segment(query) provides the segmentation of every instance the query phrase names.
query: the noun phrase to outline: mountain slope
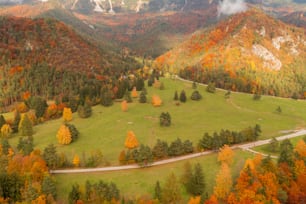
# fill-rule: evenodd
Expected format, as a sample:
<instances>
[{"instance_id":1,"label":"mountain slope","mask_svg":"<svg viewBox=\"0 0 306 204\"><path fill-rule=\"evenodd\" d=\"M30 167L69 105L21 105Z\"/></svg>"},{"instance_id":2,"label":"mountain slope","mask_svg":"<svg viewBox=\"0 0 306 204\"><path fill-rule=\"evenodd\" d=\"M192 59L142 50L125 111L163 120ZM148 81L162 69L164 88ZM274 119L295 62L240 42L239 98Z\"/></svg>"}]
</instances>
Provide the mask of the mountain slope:
<instances>
[{"instance_id":1,"label":"mountain slope","mask_svg":"<svg viewBox=\"0 0 306 204\"><path fill-rule=\"evenodd\" d=\"M217 69L221 69L232 78L237 77L243 79L242 84L248 78L246 83L249 87L240 88L240 90L250 92L259 91L276 95L289 96L293 93L292 88L302 97L305 90L306 74L306 40L304 30L291 26L285 24L263 13L256 9L249 9L249 11L231 16L226 20L221 22L215 27L197 32L189 39L176 48L157 58L155 64L156 68L162 68L178 72L185 69L184 76L189 78L206 81L205 76L198 76L194 73L190 75L188 69L212 70ZM289 80L282 84L279 77L287 77ZM216 84L221 87L225 86L224 81ZM226 88L231 88L232 84L228 84ZM237 84L232 88L237 89ZM278 83L274 82L276 79Z\"/></svg>"}]
</instances>

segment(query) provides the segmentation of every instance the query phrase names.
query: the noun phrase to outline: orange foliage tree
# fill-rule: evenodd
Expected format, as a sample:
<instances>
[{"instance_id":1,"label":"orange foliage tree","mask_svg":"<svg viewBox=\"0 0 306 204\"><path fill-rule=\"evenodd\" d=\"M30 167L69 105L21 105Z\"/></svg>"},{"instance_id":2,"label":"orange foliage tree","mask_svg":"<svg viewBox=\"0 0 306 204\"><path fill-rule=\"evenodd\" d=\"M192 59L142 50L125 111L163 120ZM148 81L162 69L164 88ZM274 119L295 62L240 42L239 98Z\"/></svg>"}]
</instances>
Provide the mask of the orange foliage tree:
<instances>
[{"instance_id":1,"label":"orange foliage tree","mask_svg":"<svg viewBox=\"0 0 306 204\"><path fill-rule=\"evenodd\" d=\"M191 197L188 202L188 204L200 204L201 198L200 196L195 196L197 197Z\"/></svg>"},{"instance_id":2,"label":"orange foliage tree","mask_svg":"<svg viewBox=\"0 0 306 204\"><path fill-rule=\"evenodd\" d=\"M152 105L155 107L161 106L162 102L162 101L159 96L155 95L153 95L152 98Z\"/></svg>"},{"instance_id":3,"label":"orange foliage tree","mask_svg":"<svg viewBox=\"0 0 306 204\"><path fill-rule=\"evenodd\" d=\"M122 111L125 112L128 110L128 105L126 100L124 100L123 102L122 100L121 107Z\"/></svg>"},{"instance_id":4,"label":"orange foliage tree","mask_svg":"<svg viewBox=\"0 0 306 204\"><path fill-rule=\"evenodd\" d=\"M133 98L137 98L138 97L138 93L137 92L136 87L133 87L131 94L131 95Z\"/></svg>"},{"instance_id":5,"label":"orange foliage tree","mask_svg":"<svg viewBox=\"0 0 306 204\"><path fill-rule=\"evenodd\" d=\"M61 125L58 131L56 136L57 138L59 143L62 144L70 144L72 140L72 138L71 133L69 129L66 125L62 124L64 125Z\"/></svg>"},{"instance_id":6,"label":"orange foliage tree","mask_svg":"<svg viewBox=\"0 0 306 204\"><path fill-rule=\"evenodd\" d=\"M129 149L132 149L138 147L139 145L138 141L133 131L128 131L127 136L125 142L125 147Z\"/></svg>"}]
</instances>

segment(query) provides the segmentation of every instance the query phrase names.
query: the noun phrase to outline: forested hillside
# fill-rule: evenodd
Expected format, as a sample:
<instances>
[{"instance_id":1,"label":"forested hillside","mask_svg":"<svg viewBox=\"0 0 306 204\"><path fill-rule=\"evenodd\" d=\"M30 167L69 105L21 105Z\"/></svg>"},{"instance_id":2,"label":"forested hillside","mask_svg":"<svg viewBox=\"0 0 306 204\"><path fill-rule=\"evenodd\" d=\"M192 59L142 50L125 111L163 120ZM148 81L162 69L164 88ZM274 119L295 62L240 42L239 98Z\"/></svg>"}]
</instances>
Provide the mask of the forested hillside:
<instances>
[{"instance_id":1,"label":"forested hillside","mask_svg":"<svg viewBox=\"0 0 306 204\"><path fill-rule=\"evenodd\" d=\"M256 9L250 9L249 11L234 15L221 22L215 27L197 32L188 40L182 43L182 44L156 59L155 64L156 68L162 69L166 72L175 72L186 78L207 83L214 82L217 87L239 91L289 97L304 98L306 79L305 69L306 43L304 30L299 28L287 25L271 17Z\"/></svg>"}]
</instances>

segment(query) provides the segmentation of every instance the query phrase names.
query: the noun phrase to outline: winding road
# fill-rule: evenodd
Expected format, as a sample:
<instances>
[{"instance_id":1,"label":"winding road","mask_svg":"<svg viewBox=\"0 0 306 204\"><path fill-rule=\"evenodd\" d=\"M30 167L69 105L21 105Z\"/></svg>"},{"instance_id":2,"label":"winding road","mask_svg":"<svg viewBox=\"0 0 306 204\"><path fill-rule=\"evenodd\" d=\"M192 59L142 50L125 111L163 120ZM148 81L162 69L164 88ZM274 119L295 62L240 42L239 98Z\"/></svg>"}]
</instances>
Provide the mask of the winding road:
<instances>
[{"instance_id":1,"label":"winding road","mask_svg":"<svg viewBox=\"0 0 306 204\"><path fill-rule=\"evenodd\" d=\"M114 166L109 167L93 168L74 169L54 170L50 170L51 175L52 174L63 174L80 173L101 172L124 170L126 170L144 168L136 164L132 164L134 165ZM182 156L155 162L145 167L157 166L171 163L183 160L185 160L210 154L215 153L215 151L203 151L205 152L201 152ZM251 148L267 144L269 143L271 139L268 139L264 140L260 140L253 142L245 144L240 144L232 146L231 148L234 149L240 148L241 149L255 153L259 153L255 151L250 149ZM301 129L303 130L294 131L296 132L288 134L275 138L279 141L296 137L304 135L306 135L306 129ZM261 153L264 156L268 156L266 155Z\"/></svg>"}]
</instances>

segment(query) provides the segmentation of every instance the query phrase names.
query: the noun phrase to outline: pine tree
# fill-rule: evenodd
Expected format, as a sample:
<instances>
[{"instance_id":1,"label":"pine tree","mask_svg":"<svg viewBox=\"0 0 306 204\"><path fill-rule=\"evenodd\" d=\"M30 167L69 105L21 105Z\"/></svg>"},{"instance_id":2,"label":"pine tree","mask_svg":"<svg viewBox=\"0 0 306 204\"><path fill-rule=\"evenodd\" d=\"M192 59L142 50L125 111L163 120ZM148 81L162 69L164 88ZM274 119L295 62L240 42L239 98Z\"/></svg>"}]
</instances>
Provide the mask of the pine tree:
<instances>
[{"instance_id":1,"label":"pine tree","mask_svg":"<svg viewBox=\"0 0 306 204\"><path fill-rule=\"evenodd\" d=\"M28 117L28 115L27 114L23 114L19 123L18 129L21 136L32 136L33 134L33 130L32 123Z\"/></svg>"},{"instance_id":2,"label":"pine tree","mask_svg":"<svg viewBox=\"0 0 306 204\"><path fill-rule=\"evenodd\" d=\"M139 101L141 103L146 103L147 102L147 98L145 93L143 90L140 94Z\"/></svg>"},{"instance_id":3,"label":"pine tree","mask_svg":"<svg viewBox=\"0 0 306 204\"><path fill-rule=\"evenodd\" d=\"M187 99L186 94L184 90L182 90L180 94L180 98L179 98L182 103L185 103Z\"/></svg>"},{"instance_id":4,"label":"pine tree","mask_svg":"<svg viewBox=\"0 0 306 204\"><path fill-rule=\"evenodd\" d=\"M279 165L281 163L287 163L291 168L294 164L293 160L294 156L293 151L293 146L289 139L286 139L282 141L280 145L280 155L278 161Z\"/></svg>"},{"instance_id":5,"label":"pine tree","mask_svg":"<svg viewBox=\"0 0 306 204\"><path fill-rule=\"evenodd\" d=\"M157 181L155 185L154 192L154 198L158 200L160 203L162 200L162 191L159 181Z\"/></svg>"},{"instance_id":6,"label":"pine tree","mask_svg":"<svg viewBox=\"0 0 306 204\"><path fill-rule=\"evenodd\" d=\"M178 92L176 91L175 90L174 99L176 102L179 98L178 97Z\"/></svg>"},{"instance_id":7,"label":"pine tree","mask_svg":"<svg viewBox=\"0 0 306 204\"><path fill-rule=\"evenodd\" d=\"M87 118L91 116L92 112L92 110L91 105L90 105L87 103L83 104L85 105L79 105L77 110L78 112L79 117L83 118Z\"/></svg>"},{"instance_id":8,"label":"pine tree","mask_svg":"<svg viewBox=\"0 0 306 204\"><path fill-rule=\"evenodd\" d=\"M169 127L171 124L171 117L169 113L167 112L162 112L160 116L160 126L162 126Z\"/></svg>"},{"instance_id":9,"label":"pine tree","mask_svg":"<svg viewBox=\"0 0 306 204\"><path fill-rule=\"evenodd\" d=\"M68 127L69 130L71 135L71 140L72 138L71 142L73 142L77 140L79 136L79 132L75 126L75 125L67 123L66 122L65 126Z\"/></svg>"},{"instance_id":10,"label":"pine tree","mask_svg":"<svg viewBox=\"0 0 306 204\"><path fill-rule=\"evenodd\" d=\"M4 117L1 113L0 118L0 130L5 123L6 125L6 122Z\"/></svg>"},{"instance_id":11,"label":"pine tree","mask_svg":"<svg viewBox=\"0 0 306 204\"><path fill-rule=\"evenodd\" d=\"M17 133L18 131L18 129L21 118L20 112L17 110L15 110L14 113L14 120L12 126L13 133Z\"/></svg>"},{"instance_id":12,"label":"pine tree","mask_svg":"<svg viewBox=\"0 0 306 204\"><path fill-rule=\"evenodd\" d=\"M42 155L47 164L47 166L51 169L55 169L57 167L58 159L58 155L56 151L56 146L53 144L49 144L44 150Z\"/></svg>"},{"instance_id":13,"label":"pine tree","mask_svg":"<svg viewBox=\"0 0 306 204\"><path fill-rule=\"evenodd\" d=\"M191 100L195 100L198 101L202 99L202 97L198 90L196 90L192 93L191 98Z\"/></svg>"},{"instance_id":14,"label":"pine tree","mask_svg":"<svg viewBox=\"0 0 306 204\"><path fill-rule=\"evenodd\" d=\"M272 152L277 152L279 148L279 141L274 137L270 140L269 145L269 150Z\"/></svg>"},{"instance_id":15,"label":"pine tree","mask_svg":"<svg viewBox=\"0 0 306 204\"><path fill-rule=\"evenodd\" d=\"M198 196L202 195L205 189L205 180L202 168L200 164L198 163L196 163L194 167L194 172L191 179L190 184L190 193L194 196Z\"/></svg>"},{"instance_id":16,"label":"pine tree","mask_svg":"<svg viewBox=\"0 0 306 204\"><path fill-rule=\"evenodd\" d=\"M57 198L56 183L54 179L50 176L45 175L42 183L42 187L41 189L43 194L48 195L46 196L51 195L52 195L53 199L56 199Z\"/></svg>"},{"instance_id":17,"label":"pine tree","mask_svg":"<svg viewBox=\"0 0 306 204\"><path fill-rule=\"evenodd\" d=\"M74 184L72 187L72 189L68 196L68 198L69 204L75 204L81 197L81 193L80 188L78 184Z\"/></svg>"}]
</instances>

